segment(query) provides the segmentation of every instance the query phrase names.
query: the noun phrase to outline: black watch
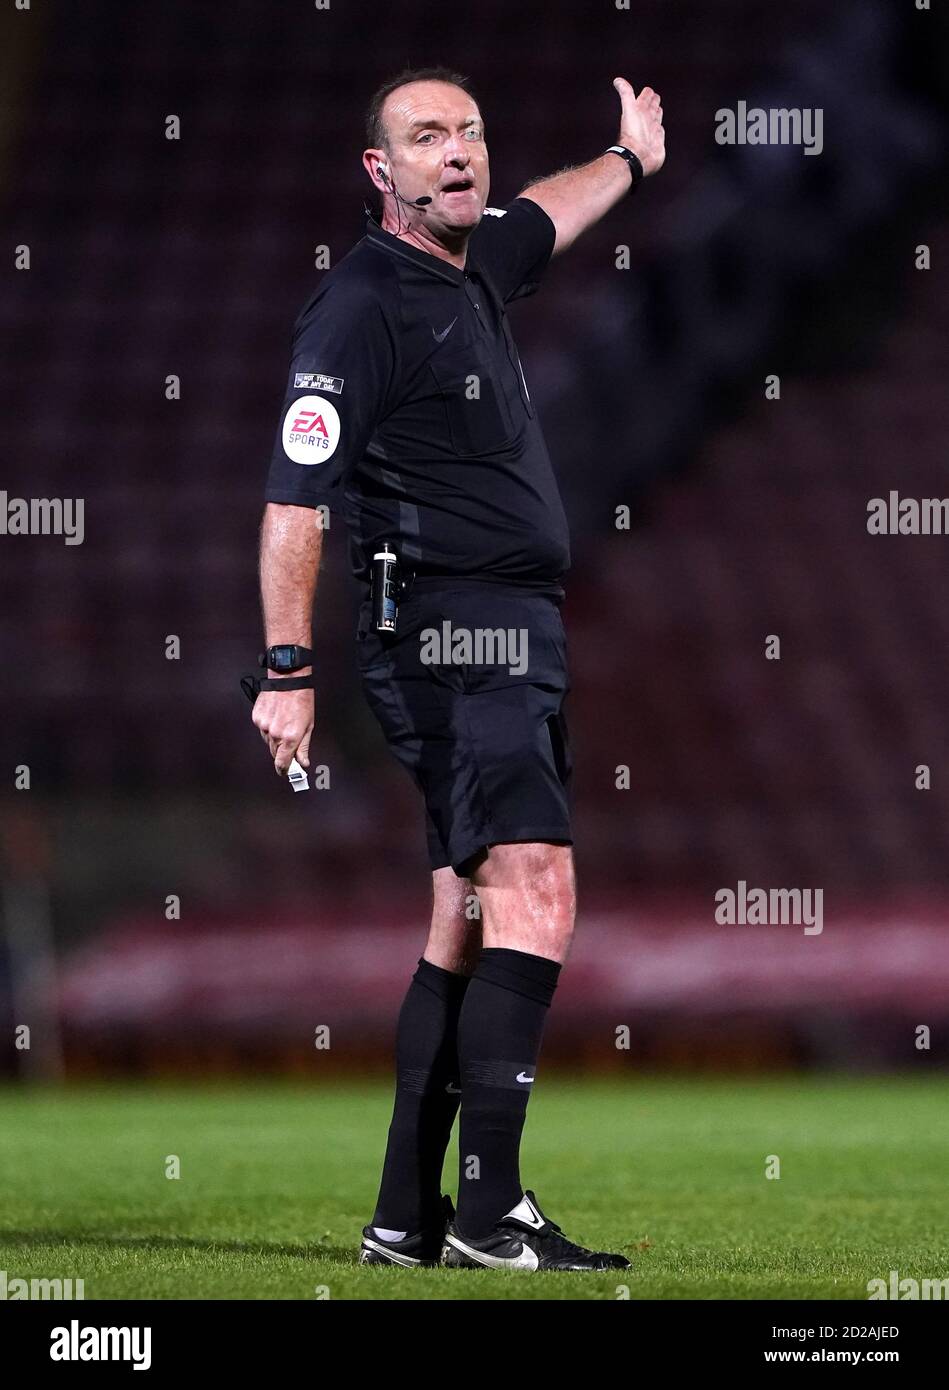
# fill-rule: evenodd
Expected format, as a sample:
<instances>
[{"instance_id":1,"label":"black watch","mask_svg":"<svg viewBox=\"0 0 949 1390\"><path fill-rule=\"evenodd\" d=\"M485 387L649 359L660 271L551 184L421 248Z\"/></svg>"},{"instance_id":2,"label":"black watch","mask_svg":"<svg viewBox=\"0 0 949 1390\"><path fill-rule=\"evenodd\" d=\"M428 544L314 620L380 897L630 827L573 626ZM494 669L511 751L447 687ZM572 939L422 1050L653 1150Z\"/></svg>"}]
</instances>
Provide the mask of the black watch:
<instances>
[{"instance_id":1,"label":"black watch","mask_svg":"<svg viewBox=\"0 0 949 1390\"><path fill-rule=\"evenodd\" d=\"M258 666L283 674L290 674L313 664L312 653L308 648L294 644L272 645L258 657Z\"/></svg>"},{"instance_id":2,"label":"black watch","mask_svg":"<svg viewBox=\"0 0 949 1390\"><path fill-rule=\"evenodd\" d=\"M640 160L632 151L621 145L612 145L604 152L615 154L623 159L628 165L632 180L630 188L631 193L644 178L644 171Z\"/></svg>"}]
</instances>

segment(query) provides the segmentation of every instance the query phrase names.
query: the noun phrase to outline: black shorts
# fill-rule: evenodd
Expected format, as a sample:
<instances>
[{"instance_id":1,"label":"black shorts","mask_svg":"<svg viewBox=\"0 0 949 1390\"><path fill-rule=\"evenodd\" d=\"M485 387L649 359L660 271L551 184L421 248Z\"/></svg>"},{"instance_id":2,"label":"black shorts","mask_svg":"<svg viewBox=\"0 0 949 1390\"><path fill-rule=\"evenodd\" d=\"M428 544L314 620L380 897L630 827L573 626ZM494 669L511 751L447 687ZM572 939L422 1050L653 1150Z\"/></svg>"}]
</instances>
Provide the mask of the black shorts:
<instances>
[{"instance_id":1,"label":"black shorts","mask_svg":"<svg viewBox=\"0 0 949 1390\"><path fill-rule=\"evenodd\" d=\"M564 630L558 600L547 594L477 581L465 581L454 587L412 591L400 604L396 635L380 635L371 629L371 604L367 598L360 608L357 649L364 691L396 758L407 768L424 795L429 854L433 870L450 865L461 878L473 857L490 844L522 841L572 842L568 796L571 762L563 704L569 689Z\"/></svg>"}]
</instances>

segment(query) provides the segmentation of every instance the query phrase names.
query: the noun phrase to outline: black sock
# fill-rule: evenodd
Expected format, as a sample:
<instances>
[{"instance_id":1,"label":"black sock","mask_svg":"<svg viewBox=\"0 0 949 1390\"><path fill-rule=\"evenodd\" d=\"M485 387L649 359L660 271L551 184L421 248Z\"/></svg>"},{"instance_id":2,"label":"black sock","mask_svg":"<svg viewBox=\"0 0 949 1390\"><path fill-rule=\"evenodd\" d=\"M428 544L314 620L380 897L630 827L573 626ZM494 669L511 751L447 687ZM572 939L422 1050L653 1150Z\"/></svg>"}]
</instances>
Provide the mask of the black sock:
<instances>
[{"instance_id":1,"label":"black sock","mask_svg":"<svg viewBox=\"0 0 949 1390\"><path fill-rule=\"evenodd\" d=\"M475 1239L485 1236L521 1199L519 1147L546 1016L561 968L558 963L547 958L505 948L486 948L482 952L465 998L458 1025L458 1051L461 1068L462 1099L459 1144L460 1165L457 1222L461 1233Z\"/></svg>"},{"instance_id":2,"label":"black sock","mask_svg":"<svg viewBox=\"0 0 949 1390\"><path fill-rule=\"evenodd\" d=\"M457 1022L470 979L439 967L421 958L400 1011L396 1043L396 1093L378 1201L371 1225L386 1229L403 1230L411 1235L441 1220L441 1173L451 1130L460 1101L457 1052Z\"/></svg>"}]
</instances>

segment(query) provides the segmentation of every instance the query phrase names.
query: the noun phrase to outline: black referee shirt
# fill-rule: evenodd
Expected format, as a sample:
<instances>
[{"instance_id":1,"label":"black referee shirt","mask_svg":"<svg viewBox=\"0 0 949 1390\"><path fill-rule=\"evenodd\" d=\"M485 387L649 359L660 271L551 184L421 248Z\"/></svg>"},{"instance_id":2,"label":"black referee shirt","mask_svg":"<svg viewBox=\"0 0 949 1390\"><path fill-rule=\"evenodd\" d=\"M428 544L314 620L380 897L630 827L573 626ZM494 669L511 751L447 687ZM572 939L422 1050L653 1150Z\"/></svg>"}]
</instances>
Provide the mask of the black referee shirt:
<instances>
[{"instance_id":1,"label":"black referee shirt","mask_svg":"<svg viewBox=\"0 0 949 1390\"><path fill-rule=\"evenodd\" d=\"M351 559L356 578L367 579L373 551L382 540L394 541L405 563L425 575L492 579L532 587L557 585L570 564L567 523L546 446L528 392L504 306L535 291L552 252L556 228L534 201L518 198L505 209L488 209L470 238L464 271L393 236L369 218L366 235L324 279L295 321L289 379L265 493L266 501L343 510L349 529Z\"/></svg>"}]
</instances>

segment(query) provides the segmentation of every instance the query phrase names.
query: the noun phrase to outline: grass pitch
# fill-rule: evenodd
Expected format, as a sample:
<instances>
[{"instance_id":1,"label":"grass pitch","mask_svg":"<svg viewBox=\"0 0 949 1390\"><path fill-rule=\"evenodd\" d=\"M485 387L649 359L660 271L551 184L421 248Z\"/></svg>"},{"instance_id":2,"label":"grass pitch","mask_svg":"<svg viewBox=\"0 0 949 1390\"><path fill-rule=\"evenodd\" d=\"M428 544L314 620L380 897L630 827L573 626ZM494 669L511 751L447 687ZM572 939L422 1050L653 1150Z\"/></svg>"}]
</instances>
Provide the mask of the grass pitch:
<instances>
[{"instance_id":1,"label":"grass pitch","mask_svg":"<svg viewBox=\"0 0 949 1390\"><path fill-rule=\"evenodd\" d=\"M616 1299L625 1284L632 1299L867 1299L867 1281L897 1268L902 1279L949 1276L945 1191L949 1124L949 1083L940 1077L672 1080L636 1077L623 1081L548 1079L531 1103L521 1171L548 1213L574 1241L627 1254L633 1270L589 1275L374 1269L356 1266L360 1229L372 1214L391 1103L390 1085L328 1081L300 1084L83 1086L57 1091L0 1090L0 1268L11 1278L83 1278L86 1299ZM455 1189L455 1154L449 1151L446 1190ZM771 1155L780 1159L780 1179L765 1177ZM166 1177L171 1155L180 1160L180 1178Z\"/></svg>"}]
</instances>

